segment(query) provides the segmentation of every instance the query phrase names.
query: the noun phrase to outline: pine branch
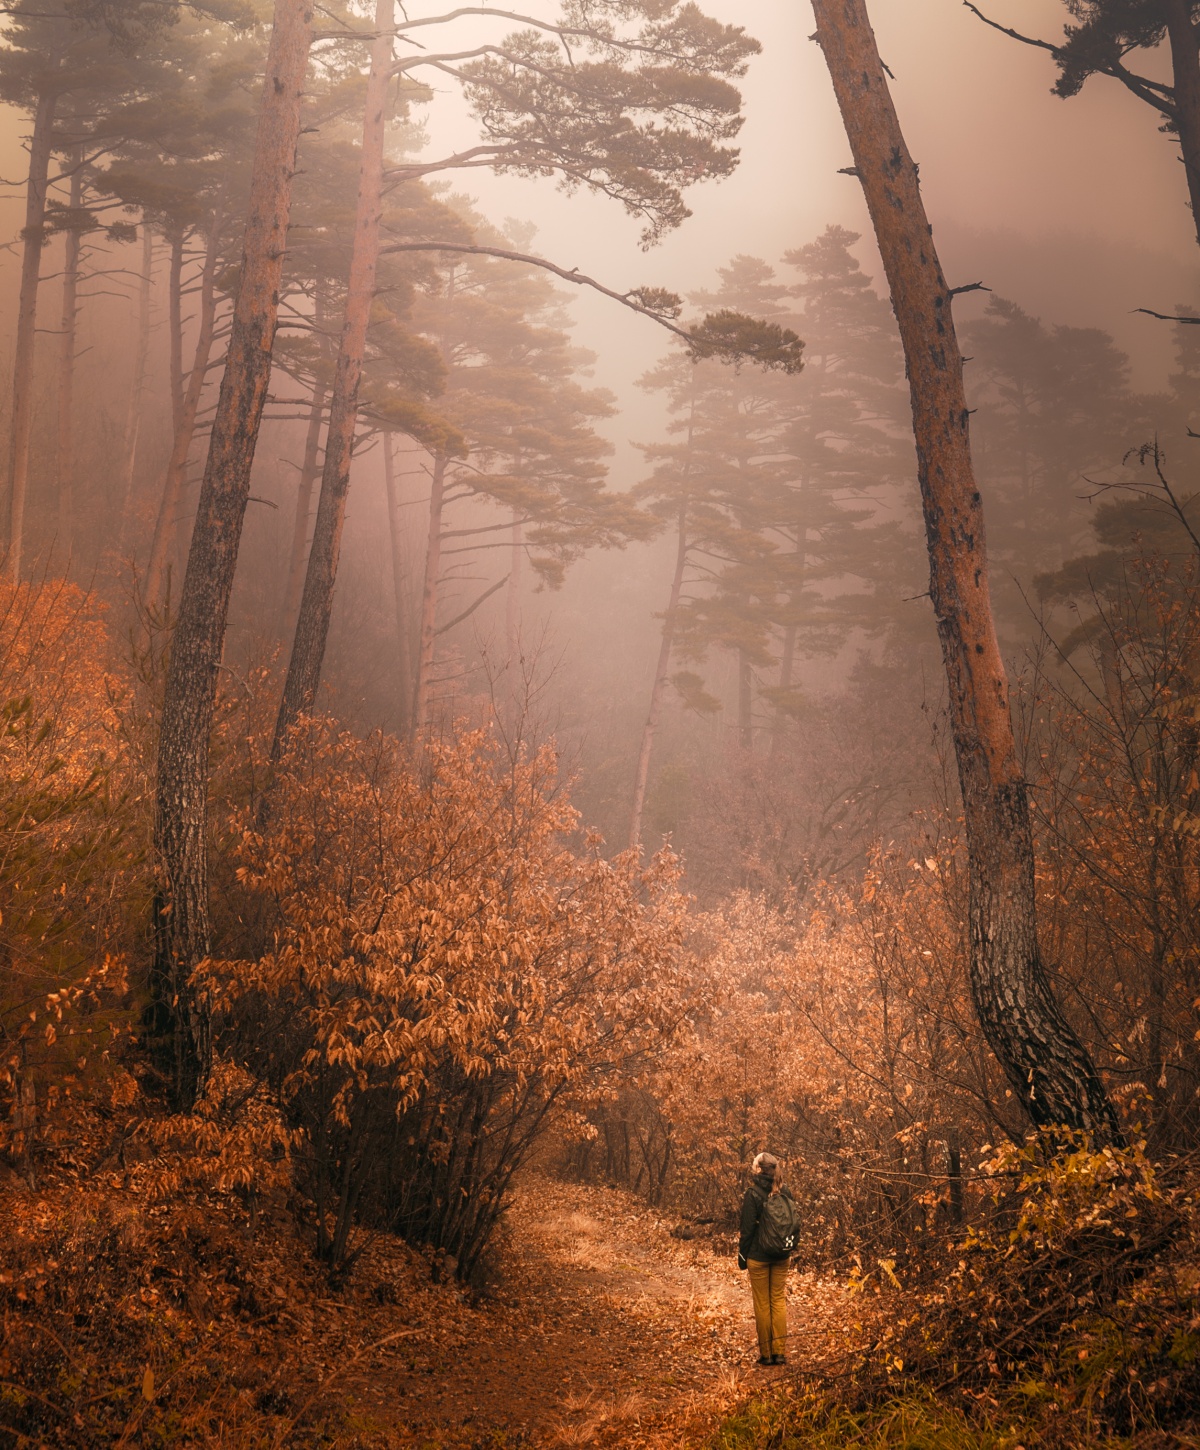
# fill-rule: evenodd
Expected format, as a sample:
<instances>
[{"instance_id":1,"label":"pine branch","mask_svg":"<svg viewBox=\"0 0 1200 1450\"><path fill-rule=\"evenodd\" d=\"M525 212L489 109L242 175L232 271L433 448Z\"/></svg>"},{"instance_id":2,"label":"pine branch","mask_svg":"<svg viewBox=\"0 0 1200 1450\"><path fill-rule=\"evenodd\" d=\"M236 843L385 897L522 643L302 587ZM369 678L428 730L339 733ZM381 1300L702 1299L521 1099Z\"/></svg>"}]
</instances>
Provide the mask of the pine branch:
<instances>
[{"instance_id":1,"label":"pine branch","mask_svg":"<svg viewBox=\"0 0 1200 1450\"><path fill-rule=\"evenodd\" d=\"M663 312L639 300L640 288L621 294L575 269L565 269L546 259L505 249L465 243L422 241L389 244L381 249L381 254L416 251L428 251L487 256L541 268L572 284L590 288L656 323L682 340L694 361L715 357L727 362L747 358L766 368L794 372L800 370L800 341L791 334L775 328L770 339L755 342L748 336L740 344L731 332L723 336L720 326L708 326L719 319L708 318L697 328L680 327ZM754 323L753 319L741 318L741 322L769 330L770 324ZM667 294L661 294L665 306L676 301ZM737 314L722 314L722 318L737 319Z\"/></svg>"}]
</instances>

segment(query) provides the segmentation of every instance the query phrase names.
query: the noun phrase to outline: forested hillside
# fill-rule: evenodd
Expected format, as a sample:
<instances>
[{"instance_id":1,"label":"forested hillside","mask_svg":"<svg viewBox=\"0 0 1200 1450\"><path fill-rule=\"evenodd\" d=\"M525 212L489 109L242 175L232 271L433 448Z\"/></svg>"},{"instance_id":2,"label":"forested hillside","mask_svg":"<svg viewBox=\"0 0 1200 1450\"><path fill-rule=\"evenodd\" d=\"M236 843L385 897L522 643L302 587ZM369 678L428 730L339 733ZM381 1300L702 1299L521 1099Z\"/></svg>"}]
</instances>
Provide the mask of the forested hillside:
<instances>
[{"instance_id":1,"label":"forested hillside","mask_svg":"<svg viewBox=\"0 0 1200 1450\"><path fill-rule=\"evenodd\" d=\"M922 182L907 139L935 114L936 56L915 91L882 62L864 0L811 0L823 95L851 202L778 248L753 232L719 253L690 209L736 170L762 52L754 21L675 0L564 0L526 12L265 0L13 0L0 31L0 93L23 166L5 273L0 603L0 1446L555 1446L1176 1447L1200 1438L1200 405L1200 295L1145 298L1135 359L1108 329L942 271L943 181ZM1066 114L1106 84L1180 161L1175 207L1200 205L1200 2L1043 0L1017 17L966 5L972 35L1045 71ZM585 272L521 212L554 191L583 238L599 205L634 230ZM621 390L575 306L585 296L640 330ZM790 1260L786 1353L741 1273ZM693 238L677 286L660 286L650 258L675 235ZM788 1194L795 1219L783 1250L767 1253L762 1225Z\"/></svg>"}]
</instances>

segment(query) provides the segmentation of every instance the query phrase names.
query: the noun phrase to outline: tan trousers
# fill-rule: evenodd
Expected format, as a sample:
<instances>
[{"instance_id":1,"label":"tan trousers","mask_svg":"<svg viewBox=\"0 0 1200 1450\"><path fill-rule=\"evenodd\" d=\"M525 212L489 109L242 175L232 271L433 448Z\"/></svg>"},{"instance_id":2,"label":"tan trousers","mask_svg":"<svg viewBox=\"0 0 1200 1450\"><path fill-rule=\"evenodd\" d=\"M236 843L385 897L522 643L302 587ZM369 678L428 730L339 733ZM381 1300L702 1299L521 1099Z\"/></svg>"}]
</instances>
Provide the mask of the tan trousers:
<instances>
[{"instance_id":1,"label":"tan trousers","mask_svg":"<svg viewBox=\"0 0 1200 1450\"><path fill-rule=\"evenodd\" d=\"M786 1353L787 1328L786 1317L786 1284L790 1261L784 1259L770 1262L748 1260L748 1268L760 1355L765 1358Z\"/></svg>"}]
</instances>

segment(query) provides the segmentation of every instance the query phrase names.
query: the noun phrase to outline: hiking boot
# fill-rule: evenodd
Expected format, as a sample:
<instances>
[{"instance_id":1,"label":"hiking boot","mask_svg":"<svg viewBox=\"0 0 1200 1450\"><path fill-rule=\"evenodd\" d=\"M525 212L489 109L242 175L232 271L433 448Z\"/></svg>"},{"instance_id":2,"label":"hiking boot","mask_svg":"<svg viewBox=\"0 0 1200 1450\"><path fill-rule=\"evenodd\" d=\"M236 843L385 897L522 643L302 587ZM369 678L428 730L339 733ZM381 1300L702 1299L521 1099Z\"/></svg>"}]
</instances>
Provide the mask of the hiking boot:
<instances>
[{"instance_id":1,"label":"hiking boot","mask_svg":"<svg viewBox=\"0 0 1200 1450\"><path fill-rule=\"evenodd\" d=\"M785 1365L787 1362L786 1356L782 1354L771 1355L770 1363L773 1365Z\"/></svg>"},{"instance_id":2,"label":"hiking boot","mask_svg":"<svg viewBox=\"0 0 1200 1450\"><path fill-rule=\"evenodd\" d=\"M760 1356L756 1363L760 1367L770 1367L774 1361L771 1356Z\"/></svg>"}]
</instances>

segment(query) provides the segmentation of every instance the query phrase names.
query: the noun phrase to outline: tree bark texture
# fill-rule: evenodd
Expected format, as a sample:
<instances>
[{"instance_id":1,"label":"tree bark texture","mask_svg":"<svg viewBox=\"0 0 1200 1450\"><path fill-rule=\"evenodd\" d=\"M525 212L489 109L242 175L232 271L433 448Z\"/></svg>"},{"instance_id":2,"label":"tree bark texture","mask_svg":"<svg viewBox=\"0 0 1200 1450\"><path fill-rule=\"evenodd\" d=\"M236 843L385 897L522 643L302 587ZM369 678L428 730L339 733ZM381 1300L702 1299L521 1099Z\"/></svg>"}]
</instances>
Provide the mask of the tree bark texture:
<instances>
[{"instance_id":1,"label":"tree bark texture","mask_svg":"<svg viewBox=\"0 0 1200 1450\"><path fill-rule=\"evenodd\" d=\"M176 528L186 480L188 460L195 433L196 421L210 362L215 325L216 301L215 280L224 210L219 202L212 216L200 280L198 327L192 365L175 414L175 429L170 457L167 466L146 575L144 595L148 604L159 604L163 594L168 566L176 536Z\"/></svg>"},{"instance_id":2,"label":"tree bark texture","mask_svg":"<svg viewBox=\"0 0 1200 1450\"><path fill-rule=\"evenodd\" d=\"M19 582L21 572L33 412L37 298L41 257L45 241L45 216L49 165L52 149L52 133L58 98L54 91L40 96L35 111L30 146L30 164L26 192L26 201L14 360L10 443L8 536L5 575L13 584Z\"/></svg>"},{"instance_id":3,"label":"tree bark texture","mask_svg":"<svg viewBox=\"0 0 1200 1450\"><path fill-rule=\"evenodd\" d=\"M300 714L312 709L320 679L331 616L345 515L358 410L358 398L378 262L388 98L392 69L394 0L376 0L375 31L365 102L359 185L342 335L333 381L320 493L299 613L272 746L272 759L278 759L289 729Z\"/></svg>"},{"instance_id":4,"label":"tree bark texture","mask_svg":"<svg viewBox=\"0 0 1200 1450\"><path fill-rule=\"evenodd\" d=\"M686 500L679 509L676 561L666 610L664 615L660 650L654 675L648 713L643 729L636 771L630 830L630 847L635 849L641 846L642 825L651 757L665 693L680 599L689 550L688 537L688 508Z\"/></svg>"},{"instance_id":5,"label":"tree bark texture","mask_svg":"<svg viewBox=\"0 0 1200 1450\"><path fill-rule=\"evenodd\" d=\"M987 572L981 499L973 474L961 356L951 316L951 297L934 247L913 161L906 149L863 0L813 0L817 29L883 258L907 364L930 566L930 592L942 648L965 821L969 868L969 981L980 1025L1017 1095L1036 1124L1087 1129L1103 1141L1120 1141L1115 1114L1087 1051L1058 1008L1041 960L1036 927L1034 861L1026 785L1016 753L1005 670L995 633Z\"/></svg>"},{"instance_id":6,"label":"tree bark texture","mask_svg":"<svg viewBox=\"0 0 1200 1450\"><path fill-rule=\"evenodd\" d=\"M409 613L407 605L403 541L395 469L393 433L385 431L382 436L385 485L388 514L388 530L391 561L397 646L398 708L402 733L408 733L411 715L412 667Z\"/></svg>"},{"instance_id":7,"label":"tree bark texture","mask_svg":"<svg viewBox=\"0 0 1200 1450\"><path fill-rule=\"evenodd\" d=\"M436 640L436 618L441 565L442 523L447 459L445 455L436 455L432 471L424 574L422 591L417 668L414 687L413 718L414 731L425 728L429 722L430 689Z\"/></svg>"},{"instance_id":8,"label":"tree bark texture","mask_svg":"<svg viewBox=\"0 0 1200 1450\"><path fill-rule=\"evenodd\" d=\"M149 360L151 303L154 250L153 232L143 215L141 273L139 281L137 322L137 345L124 434L125 448L121 519L122 542L128 528L133 486L142 428L142 406Z\"/></svg>"},{"instance_id":9,"label":"tree bark texture","mask_svg":"<svg viewBox=\"0 0 1200 1450\"><path fill-rule=\"evenodd\" d=\"M56 471L58 494L58 547L62 552L64 574L69 571L73 550L74 514L73 501L74 469L74 392L78 307L78 288L82 235L76 227L70 226L65 234L64 259L59 347L58 424ZM82 149L77 147L72 157L73 168L69 190L69 206L73 215L81 208L83 187L82 174Z\"/></svg>"},{"instance_id":10,"label":"tree bark texture","mask_svg":"<svg viewBox=\"0 0 1200 1450\"><path fill-rule=\"evenodd\" d=\"M1200 42L1191 18L1189 0L1163 0L1167 24L1167 32L1171 53L1175 115L1197 240L1200 241Z\"/></svg>"},{"instance_id":11,"label":"tree bark texture","mask_svg":"<svg viewBox=\"0 0 1200 1450\"><path fill-rule=\"evenodd\" d=\"M159 744L155 832L163 880L154 984L172 1022L176 1101L189 1106L205 1083L210 1055L208 1012L190 984L193 969L210 951L206 846L209 742L218 673L258 431L269 382L288 227L303 88L312 31L312 0L276 0L255 148L239 288L233 314L228 353L216 409L168 667Z\"/></svg>"}]
</instances>

